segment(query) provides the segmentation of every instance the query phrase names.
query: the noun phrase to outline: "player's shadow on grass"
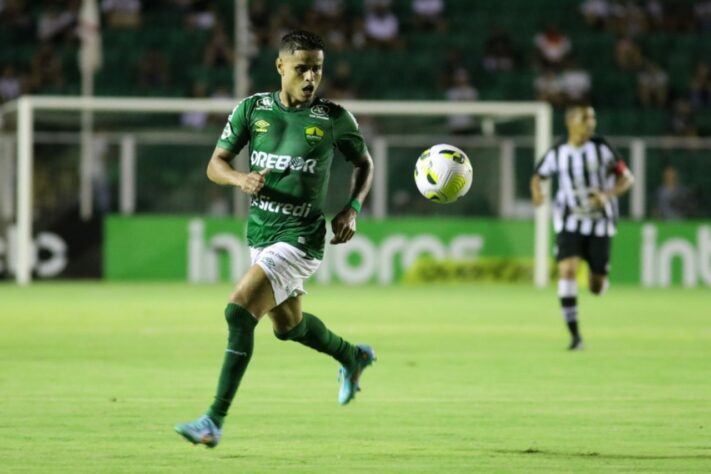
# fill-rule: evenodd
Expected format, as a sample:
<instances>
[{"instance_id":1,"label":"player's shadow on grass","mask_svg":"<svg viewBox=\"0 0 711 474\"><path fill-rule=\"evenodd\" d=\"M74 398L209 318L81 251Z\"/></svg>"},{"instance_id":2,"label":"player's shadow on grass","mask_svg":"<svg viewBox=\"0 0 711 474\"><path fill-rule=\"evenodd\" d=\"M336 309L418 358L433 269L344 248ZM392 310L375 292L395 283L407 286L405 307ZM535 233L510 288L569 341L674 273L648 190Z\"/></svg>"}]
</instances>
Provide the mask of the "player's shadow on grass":
<instances>
[{"instance_id":1,"label":"player's shadow on grass","mask_svg":"<svg viewBox=\"0 0 711 474\"><path fill-rule=\"evenodd\" d=\"M592 451L590 452L567 452L550 450L533 448L529 448L524 450L494 450L494 452L506 454L513 454L536 455L555 457L568 457L609 459L630 460L660 460L677 459L682 460L705 459L711 460L711 454L674 455L658 455L654 454L650 455L636 454L606 454ZM711 445L709 447L704 449L711 449Z\"/></svg>"}]
</instances>

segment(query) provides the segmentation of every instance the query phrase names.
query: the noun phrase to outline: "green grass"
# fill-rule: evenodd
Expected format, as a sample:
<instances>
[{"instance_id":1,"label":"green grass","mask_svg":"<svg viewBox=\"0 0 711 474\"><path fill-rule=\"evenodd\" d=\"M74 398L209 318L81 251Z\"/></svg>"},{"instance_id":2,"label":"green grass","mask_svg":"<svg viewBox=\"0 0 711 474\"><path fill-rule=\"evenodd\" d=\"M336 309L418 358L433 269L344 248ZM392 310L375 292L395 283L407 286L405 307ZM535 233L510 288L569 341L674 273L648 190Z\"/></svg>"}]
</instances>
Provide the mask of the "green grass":
<instances>
[{"instance_id":1,"label":"green grass","mask_svg":"<svg viewBox=\"0 0 711 474\"><path fill-rule=\"evenodd\" d=\"M265 320L257 329L255 354L227 423L222 444L215 450L191 447L172 431L173 424L199 416L211 402L226 336L222 313L229 287L150 284L67 283L18 288L4 283L0 290L0 472L76 473L253 472L283 473L398 472L711 472L711 300L708 290L649 291L617 287L602 299L581 295L581 322L588 349L577 354L564 351L567 340L554 290L539 291L523 286L379 287L353 288L312 286L304 308L320 316L335 331L354 342L372 342L380 359L363 377L363 392L347 408L337 405L336 362L295 343L277 341Z\"/></svg>"}]
</instances>

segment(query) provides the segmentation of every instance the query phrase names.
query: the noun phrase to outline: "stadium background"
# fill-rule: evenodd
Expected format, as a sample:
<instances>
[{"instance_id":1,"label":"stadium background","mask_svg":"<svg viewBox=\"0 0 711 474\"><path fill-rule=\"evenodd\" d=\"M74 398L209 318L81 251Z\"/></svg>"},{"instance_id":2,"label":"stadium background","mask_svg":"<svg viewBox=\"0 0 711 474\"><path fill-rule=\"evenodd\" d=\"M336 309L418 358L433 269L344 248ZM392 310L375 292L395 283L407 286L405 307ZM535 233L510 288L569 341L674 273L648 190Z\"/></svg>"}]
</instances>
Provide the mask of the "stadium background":
<instances>
[{"instance_id":1,"label":"stadium background","mask_svg":"<svg viewBox=\"0 0 711 474\"><path fill-rule=\"evenodd\" d=\"M637 236L616 255L618 268L637 266L634 274L612 273L619 281L644 283L644 258L633 248L653 241L659 251L675 235L689 243L683 252L669 254L670 282L710 285L703 253L706 231L688 220L708 219L711 207L709 143L702 138L711 133L709 11L707 2L510 1L499 4L459 1L431 2L436 8L418 16L413 10L417 2L304 1L282 2L264 0L249 2L252 31L249 50L249 93L279 88L273 65L276 40L283 32L298 25L318 31L330 42L322 93L335 99L404 100L548 101L555 106L554 136L564 134L561 110L570 103L590 102L597 108L599 133L610 138L629 159L634 138L644 141L643 207L633 214L629 196L621 198L622 217L633 218L629 233ZM94 153L92 220L78 217L79 155L79 113L37 113L35 126L41 137L36 142L34 213L36 232L51 231L70 243L68 263L52 277L141 277L140 271L104 269L104 263L124 261L123 250L104 245L104 217L127 213L119 203L121 136L127 133L173 132L136 145L135 198L130 215L225 216L242 213L228 189L217 189L204 178L204 162L225 119L221 114L95 114L96 143ZM533 120L510 120L493 124L485 118L401 117L393 118L358 116L371 146L375 137L399 137L387 149L387 215L393 217L442 216L507 220L495 223L505 235L516 235L518 226L533 216L527 193L532 160ZM140 2L100 2L103 65L95 72L95 95L113 97L230 97L234 88L234 2L174 1ZM20 94L73 95L81 94L77 30L80 2L7 2L1 11L3 48L0 54L4 102ZM470 195L451 206L432 206L418 196L411 180L412 159L433 140L461 143L475 161L475 185ZM500 156L507 137L513 146L512 200L502 201ZM9 243L13 210L12 165L8 159L3 186L3 241ZM509 259L532 256L524 244L511 243L510 248L480 255ZM12 147L13 122L5 122L6 151ZM337 211L339 186L329 194L329 212ZM12 272L8 249L0 272L6 279ZM334 166L334 180L347 179L348 167ZM674 224L658 222L644 235L644 221L664 219ZM665 171L673 186L664 194ZM372 203L366 203L364 217L371 211ZM426 223L414 234L427 232ZM175 135L187 138L176 144Z\"/></svg>"},{"instance_id":2,"label":"stadium background","mask_svg":"<svg viewBox=\"0 0 711 474\"><path fill-rule=\"evenodd\" d=\"M225 332L219 312L234 280L245 269L242 208L231 190L210 185L203 170L226 119L222 114L94 114L92 213L87 219L80 214L80 113L39 111L35 117L33 220L37 259L30 288L14 285L15 121L4 117L0 134L0 422L0 472L320 472L630 472L710 472L709 438L709 289L711 277L711 1L443 0L439 16L415 19L411 0L249 0L253 25L248 91L276 90L274 40L291 27L313 28L328 40L323 95L339 100L549 101L554 107L554 137L562 137L564 105L589 101L597 108L599 132L614 142L628 159L642 147L641 209L626 195L621 201L622 221L613 252L612 290L601 300L580 291L581 324L589 346L583 354L565 354L564 328L553 286L541 291L532 285L534 225L527 184L533 165L533 121L358 115L369 144L388 139L387 219L375 219L372 200L364 205L357 246L327 249L327 262L309 285L308 308L345 336L375 344L381 359L367 376L356 404L346 412L336 405L331 362L272 339L267 323L258 326L257 353L247 376L227 439L216 452L188 451L172 437L171 425L195 414L211 394ZM94 76L96 97L234 98L234 3L230 0L99 0L103 63ZM0 100L6 105L22 94L78 96L81 90L76 29L81 1L0 0ZM451 206L436 206L418 196L411 177L415 159L425 146L440 141L461 144L472 159L476 177L470 194ZM135 201L127 209L120 199L124 143L135 151ZM330 214L341 206L349 167L336 162L328 201ZM541 57L535 38L549 27L548 45L559 52L567 37L571 49L559 60ZM380 33L399 26L393 38L368 36L369 10L380 8ZM514 172L502 179L502 156L509 151ZM512 189L503 200L502 185Z\"/></svg>"}]
</instances>

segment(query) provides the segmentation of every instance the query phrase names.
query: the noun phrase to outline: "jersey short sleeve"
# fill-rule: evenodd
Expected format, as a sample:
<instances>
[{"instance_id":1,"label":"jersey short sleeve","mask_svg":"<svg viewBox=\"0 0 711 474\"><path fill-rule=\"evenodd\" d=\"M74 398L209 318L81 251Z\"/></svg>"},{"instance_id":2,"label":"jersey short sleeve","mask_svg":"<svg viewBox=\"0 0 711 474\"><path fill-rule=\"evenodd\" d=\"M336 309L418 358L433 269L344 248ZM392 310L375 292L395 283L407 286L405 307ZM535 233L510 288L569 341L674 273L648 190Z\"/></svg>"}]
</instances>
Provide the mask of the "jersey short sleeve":
<instances>
[{"instance_id":1,"label":"jersey short sleeve","mask_svg":"<svg viewBox=\"0 0 711 474\"><path fill-rule=\"evenodd\" d=\"M217 143L218 147L228 150L234 153L238 153L248 142L250 137L249 122L248 114L251 102L246 99L239 103L228 117L227 122Z\"/></svg>"},{"instance_id":2,"label":"jersey short sleeve","mask_svg":"<svg viewBox=\"0 0 711 474\"><path fill-rule=\"evenodd\" d=\"M366 153L367 148L356 121L352 114L345 110L334 119L334 143L336 148L342 152L346 159L350 161L358 159Z\"/></svg>"},{"instance_id":3,"label":"jersey short sleeve","mask_svg":"<svg viewBox=\"0 0 711 474\"><path fill-rule=\"evenodd\" d=\"M603 167L607 170L608 175L613 174L618 176L623 174L627 168L625 163L622 157L617 150L610 145L607 141L600 137L596 137L599 143L600 157L601 158Z\"/></svg>"},{"instance_id":4,"label":"jersey short sleeve","mask_svg":"<svg viewBox=\"0 0 711 474\"><path fill-rule=\"evenodd\" d=\"M548 178L557 172L556 149L550 149L536 167L535 172L538 175L543 178Z\"/></svg>"}]
</instances>

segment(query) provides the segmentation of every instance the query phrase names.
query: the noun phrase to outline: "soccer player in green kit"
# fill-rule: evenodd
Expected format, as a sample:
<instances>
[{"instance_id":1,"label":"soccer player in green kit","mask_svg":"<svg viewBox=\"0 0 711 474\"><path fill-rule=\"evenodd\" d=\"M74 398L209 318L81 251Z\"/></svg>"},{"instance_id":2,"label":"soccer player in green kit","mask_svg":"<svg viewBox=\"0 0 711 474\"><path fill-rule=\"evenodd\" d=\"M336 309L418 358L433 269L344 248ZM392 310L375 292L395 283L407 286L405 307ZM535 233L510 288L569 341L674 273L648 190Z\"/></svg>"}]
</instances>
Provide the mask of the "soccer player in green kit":
<instances>
[{"instance_id":1,"label":"soccer player in green kit","mask_svg":"<svg viewBox=\"0 0 711 474\"><path fill-rule=\"evenodd\" d=\"M376 359L371 346L351 344L332 332L316 316L302 311L303 282L317 270L323 256L326 231L322 208L328 184L332 159L336 147L354 167L350 200L332 220L333 244L348 242L356 231L356 217L372 183L373 163L354 117L343 108L315 95L322 77L325 45L317 35L303 31L294 31L282 37L276 67L281 79L281 90L271 93L259 93L242 100L232 112L210 160L207 171L209 179L217 184L234 186L251 195L247 237L253 264L236 285L225 310L228 327L228 342L214 400L206 414L193 422L176 425L175 430L190 442L215 447L220 441L222 424L252 355L255 325L266 314L271 319L275 336L282 340L292 340L331 356L341 364L338 402L344 405L351 401L359 389L359 379L364 369ZM231 167L230 162L248 142L250 153L250 172L244 174Z\"/></svg>"}]
</instances>

